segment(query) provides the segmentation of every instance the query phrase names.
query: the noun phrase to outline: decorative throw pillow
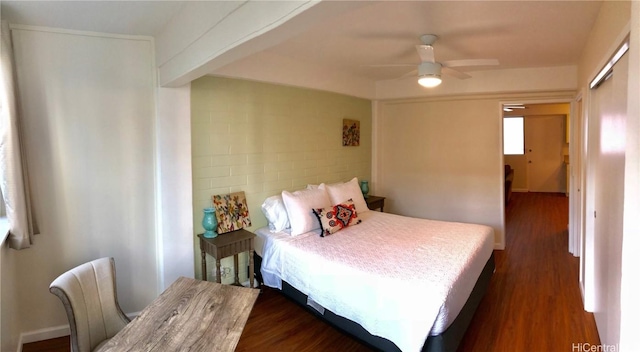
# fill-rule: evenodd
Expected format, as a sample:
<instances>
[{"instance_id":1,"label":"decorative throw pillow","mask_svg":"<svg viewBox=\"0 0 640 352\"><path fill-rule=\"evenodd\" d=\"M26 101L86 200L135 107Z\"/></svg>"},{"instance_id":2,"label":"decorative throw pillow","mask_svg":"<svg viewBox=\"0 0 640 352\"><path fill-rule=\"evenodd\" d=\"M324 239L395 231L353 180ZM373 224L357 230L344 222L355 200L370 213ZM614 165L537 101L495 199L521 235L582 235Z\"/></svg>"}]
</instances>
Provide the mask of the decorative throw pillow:
<instances>
[{"instance_id":1,"label":"decorative throw pillow","mask_svg":"<svg viewBox=\"0 0 640 352\"><path fill-rule=\"evenodd\" d=\"M350 199L344 203L337 204L331 207L314 209L314 212L320 222L322 231L320 236L324 237L332 234L346 227L361 223L361 221L357 216L356 208L352 199Z\"/></svg>"}]
</instances>

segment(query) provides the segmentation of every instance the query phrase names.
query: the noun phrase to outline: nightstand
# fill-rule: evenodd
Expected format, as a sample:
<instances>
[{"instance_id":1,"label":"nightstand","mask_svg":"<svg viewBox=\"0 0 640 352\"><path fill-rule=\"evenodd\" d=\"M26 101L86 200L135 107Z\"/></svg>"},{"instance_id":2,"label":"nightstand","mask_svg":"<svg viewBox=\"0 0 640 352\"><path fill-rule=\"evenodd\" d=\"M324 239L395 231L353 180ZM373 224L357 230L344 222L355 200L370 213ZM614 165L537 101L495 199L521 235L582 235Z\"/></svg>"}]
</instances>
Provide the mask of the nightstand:
<instances>
[{"instance_id":1,"label":"nightstand","mask_svg":"<svg viewBox=\"0 0 640 352\"><path fill-rule=\"evenodd\" d=\"M251 288L253 288L254 280L254 270L253 263L255 234L243 229L221 234L214 238L205 238L203 234L199 234L201 254L202 256L202 279L207 282L206 254L213 256L216 260L216 282L221 284L220 259L234 255L234 271L235 277L234 284L239 286L238 267L238 254L244 252L249 252L249 283Z\"/></svg>"},{"instance_id":2,"label":"nightstand","mask_svg":"<svg viewBox=\"0 0 640 352\"><path fill-rule=\"evenodd\" d=\"M382 197L370 195L365 199L367 206L370 210L380 209L381 212L383 212L385 197Z\"/></svg>"}]
</instances>

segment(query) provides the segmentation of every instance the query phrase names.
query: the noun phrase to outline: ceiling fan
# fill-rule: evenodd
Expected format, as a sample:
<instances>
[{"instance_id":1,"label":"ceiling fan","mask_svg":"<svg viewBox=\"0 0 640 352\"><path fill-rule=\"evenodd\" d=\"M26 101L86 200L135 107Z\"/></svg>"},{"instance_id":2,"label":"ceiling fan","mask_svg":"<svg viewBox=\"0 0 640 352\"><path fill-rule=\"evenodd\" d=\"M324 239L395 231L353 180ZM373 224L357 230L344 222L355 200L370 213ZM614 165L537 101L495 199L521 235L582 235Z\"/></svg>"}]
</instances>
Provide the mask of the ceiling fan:
<instances>
[{"instance_id":1,"label":"ceiling fan","mask_svg":"<svg viewBox=\"0 0 640 352\"><path fill-rule=\"evenodd\" d=\"M512 103L510 104L503 104L503 111L506 112L511 112L515 110L513 109L527 109L527 107L522 104L518 103Z\"/></svg>"},{"instance_id":2,"label":"ceiling fan","mask_svg":"<svg viewBox=\"0 0 640 352\"><path fill-rule=\"evenodd\" d=\"M421 61L416 70L410 72L399 78L402 78L415 75L417 72L418 78L418 83L425 87L434 87L440 84L442 80L441 77L442 73L461 79L466 79L472 76L452 68L454 67L485 66L494 66L499 65L498 59L477 59L455 60L436 62L433 45L439 37L433 34L425 34L420 37L422 44L415 46ZM410 64L392 64L390 65L375 65L378 66L414 66Z\"/></svg>"}]
</instances>

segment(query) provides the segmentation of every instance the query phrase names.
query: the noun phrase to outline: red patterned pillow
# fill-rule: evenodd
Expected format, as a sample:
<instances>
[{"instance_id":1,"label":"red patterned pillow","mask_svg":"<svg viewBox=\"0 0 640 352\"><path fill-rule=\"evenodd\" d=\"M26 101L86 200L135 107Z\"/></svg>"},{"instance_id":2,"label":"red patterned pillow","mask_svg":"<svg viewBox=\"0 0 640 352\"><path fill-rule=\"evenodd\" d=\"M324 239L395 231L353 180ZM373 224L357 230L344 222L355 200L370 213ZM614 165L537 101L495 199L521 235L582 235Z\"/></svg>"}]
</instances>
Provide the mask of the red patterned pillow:
<instances>
[{"instance_id":1,"label":"red patterned pillow","mask_svg":"<svg viewBox=\"0 0 640 352\"><path fill-rule=\"evenodd\" d=\"M321 225L321 235L322 237L330 235L346 227L360 223L361 221L357 216L356 208L352 199L350 199L343 203L332 206L333 207L314 209L313 211L318 218Z\"/></svg>"}]
</instances>

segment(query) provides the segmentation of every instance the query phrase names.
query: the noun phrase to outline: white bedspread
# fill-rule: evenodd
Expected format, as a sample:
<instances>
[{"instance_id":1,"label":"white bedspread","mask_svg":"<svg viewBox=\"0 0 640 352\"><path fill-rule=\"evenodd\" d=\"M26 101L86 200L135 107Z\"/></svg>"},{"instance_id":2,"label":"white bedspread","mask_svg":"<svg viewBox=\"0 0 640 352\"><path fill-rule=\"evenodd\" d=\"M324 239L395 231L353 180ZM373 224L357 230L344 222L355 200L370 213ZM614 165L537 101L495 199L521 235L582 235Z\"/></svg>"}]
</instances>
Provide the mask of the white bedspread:
<instances>
[{"instance_id":1,"label":"white bedspread","mask_svg":"<svg viewBox=\"0 0 640 352\"><path fill-rule=\"evenodd\" d=\"M262 272L265 285L281 289L282 279L327 309L358 323L373 335L380 336L393 342L403 351L420 351L429 333L436 334L442 332L455 317L468 297L493 249L493 229L488 226L417 219L379 212L370 211L358 215L363 222L323 238L316 231L293 237L285 233L258 232L264 237Z\"/></svg>"}]
</instances>

